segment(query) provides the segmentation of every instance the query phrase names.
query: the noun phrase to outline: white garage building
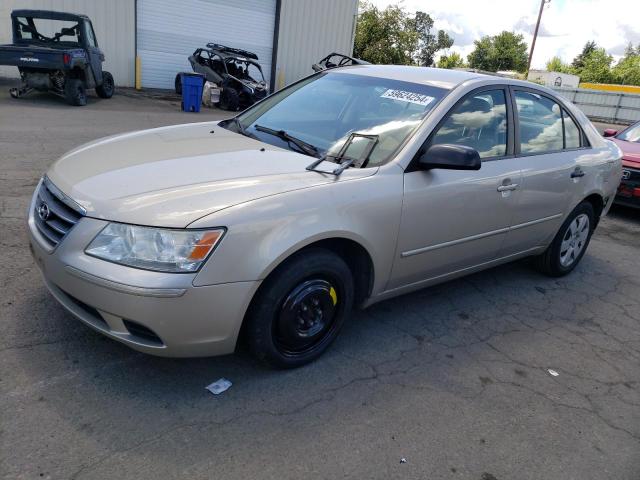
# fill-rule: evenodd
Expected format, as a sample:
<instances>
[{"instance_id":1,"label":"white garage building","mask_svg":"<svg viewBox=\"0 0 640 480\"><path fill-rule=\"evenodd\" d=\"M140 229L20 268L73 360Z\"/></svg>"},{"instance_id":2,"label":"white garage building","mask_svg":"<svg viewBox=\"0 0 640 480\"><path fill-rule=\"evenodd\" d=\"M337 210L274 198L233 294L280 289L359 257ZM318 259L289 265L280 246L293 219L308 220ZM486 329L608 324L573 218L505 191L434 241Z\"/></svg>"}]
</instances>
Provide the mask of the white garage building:
<instances>
[{"instance_id":1,"label":"white garage building","mask_svg":"<svg viewBox=\"0 0 640 480\"><path fill-rule=\"evenodd\" d=\"M64 11L85 14L92 19L98 42L106 56L105 69L111 71L118 86L136 86L136 56L140 61L139 81L143 88L172 88L176 72L191 70L186 58L197 48L212 42L252 51L258 55L266 79L273 86L279 88L311 73L311 65L332 51L351 54L359 0L102 0L1 0L0 5L0 43L11 43L10 11L25 8ZM17 68L0 66L0 76L18 77Z\"/></svg>"}]
</instances>

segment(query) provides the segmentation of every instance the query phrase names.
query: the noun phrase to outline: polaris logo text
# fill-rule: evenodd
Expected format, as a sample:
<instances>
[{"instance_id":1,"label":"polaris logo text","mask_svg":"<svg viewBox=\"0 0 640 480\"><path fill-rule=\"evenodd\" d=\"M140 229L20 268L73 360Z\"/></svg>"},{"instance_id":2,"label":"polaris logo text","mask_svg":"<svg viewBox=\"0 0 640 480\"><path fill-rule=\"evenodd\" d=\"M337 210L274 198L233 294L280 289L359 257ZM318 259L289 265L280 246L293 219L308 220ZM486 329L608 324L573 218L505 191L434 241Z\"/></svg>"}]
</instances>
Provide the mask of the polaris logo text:
<instances>
[{"instance_id":1,"label":"polaris logo text","mask_svg":"<svg viewBox=\"0 0 640 480\"><path fill-rule=\"evenodd\" d=\"M25 62L39 62L39 60L38 58L30 57L20 57L20 59L18 60Z\"/></svg>"}]
</instances>

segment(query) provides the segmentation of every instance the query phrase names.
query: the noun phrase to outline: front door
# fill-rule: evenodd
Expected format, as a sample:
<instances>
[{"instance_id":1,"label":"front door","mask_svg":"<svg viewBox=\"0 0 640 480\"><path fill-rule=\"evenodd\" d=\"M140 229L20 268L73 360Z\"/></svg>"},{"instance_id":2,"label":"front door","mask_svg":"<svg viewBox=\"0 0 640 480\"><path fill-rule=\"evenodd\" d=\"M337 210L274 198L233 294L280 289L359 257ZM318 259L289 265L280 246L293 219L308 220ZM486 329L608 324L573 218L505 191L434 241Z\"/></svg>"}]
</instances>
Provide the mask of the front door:
<instances>
[{"instance_id":1,"label":"front door","mask_svg":"<svg viewBox=\"0 0 640 480\"><path fill-rule=\"evenodd\" d=\"M459 144L475 148L481 156L482 165L479 171L462 171L439 169L425 171L408 168L404 176L404 197L396 256L388 290L436 279L489 262L497 258L510 225L520 194L519 187L522 181L520 167L512 154L513 142L511 112L506 90L501 87L492 86L474 91L455 105L423 146L423 152L432 144Z\"/></svg>"}]
</instances>

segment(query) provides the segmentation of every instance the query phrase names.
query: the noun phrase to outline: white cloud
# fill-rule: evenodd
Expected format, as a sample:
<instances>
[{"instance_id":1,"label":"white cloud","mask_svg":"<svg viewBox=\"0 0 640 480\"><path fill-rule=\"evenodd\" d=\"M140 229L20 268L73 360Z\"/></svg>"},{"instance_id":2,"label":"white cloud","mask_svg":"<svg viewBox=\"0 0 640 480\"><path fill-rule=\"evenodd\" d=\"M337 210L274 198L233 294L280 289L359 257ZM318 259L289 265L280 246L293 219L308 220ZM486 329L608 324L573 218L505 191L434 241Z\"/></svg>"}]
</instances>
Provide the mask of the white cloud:
<instances>
[{"instance_id":1,"label":"white cloud","mask_svg":"<svg viewBox=\"0 0 640 480\"><path fill-rule=\"evenodd\" d=\"M607 0L551 0L544 10L532 63L532 68L542 68L552 56L557 55L569 63L581 50L587 41L594 40L617 59L622 55L627 44L631 41L636 45L640 43L640 0L618 0L614 2ZM540 0L493 0L487 3L476 0L449 0L442 2L419 0L373 0L372 3L381 8L398 3L411 12L421 10L431 14L436 21L436 27L445 30L456 39L452 50L466 56L473 50L473 41L484 35L494 35L504 30L513 30L524 35L525 41L530 44L540 4Z\"/></svg>"}]
</instances>

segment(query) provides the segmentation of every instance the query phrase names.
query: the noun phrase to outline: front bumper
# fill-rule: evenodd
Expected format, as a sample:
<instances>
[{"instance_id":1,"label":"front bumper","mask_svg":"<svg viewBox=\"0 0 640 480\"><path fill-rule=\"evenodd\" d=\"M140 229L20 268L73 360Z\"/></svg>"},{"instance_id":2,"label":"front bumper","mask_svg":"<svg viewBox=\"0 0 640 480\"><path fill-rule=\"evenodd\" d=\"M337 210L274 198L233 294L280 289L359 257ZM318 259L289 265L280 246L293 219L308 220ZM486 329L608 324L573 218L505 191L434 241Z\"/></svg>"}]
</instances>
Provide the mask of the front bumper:
<instances>
[{"instance_id":1,"label":"front bumper","mask_svg":"<svg viewBox=\"0 0 640 480\"><path fill-rule=\"evenodd\" d=\"M640 208L640 169L623 166L623 172L624 176L617 191L615 199L615 203L622 205L633 207Z\"/></svg>"},{"instance_id":2,"label":"front bumper","mask_svg":"<svg viewBox=\"0 0 640 480\"><path fill-rule=\"evenodd\" d=\"M175 357L209 356L226 354L234 351L239 331L248 305L260 282L239 282L196 287L192 284L196 274L175 274L147 271L115 264L85 255L84 248L108 222L84 216L52 252L34 224L35 196L27 216L31 252L42 273L47 288L63 307L90 327L136 350L155 355Z\"/></svg>"}]
</instances>

